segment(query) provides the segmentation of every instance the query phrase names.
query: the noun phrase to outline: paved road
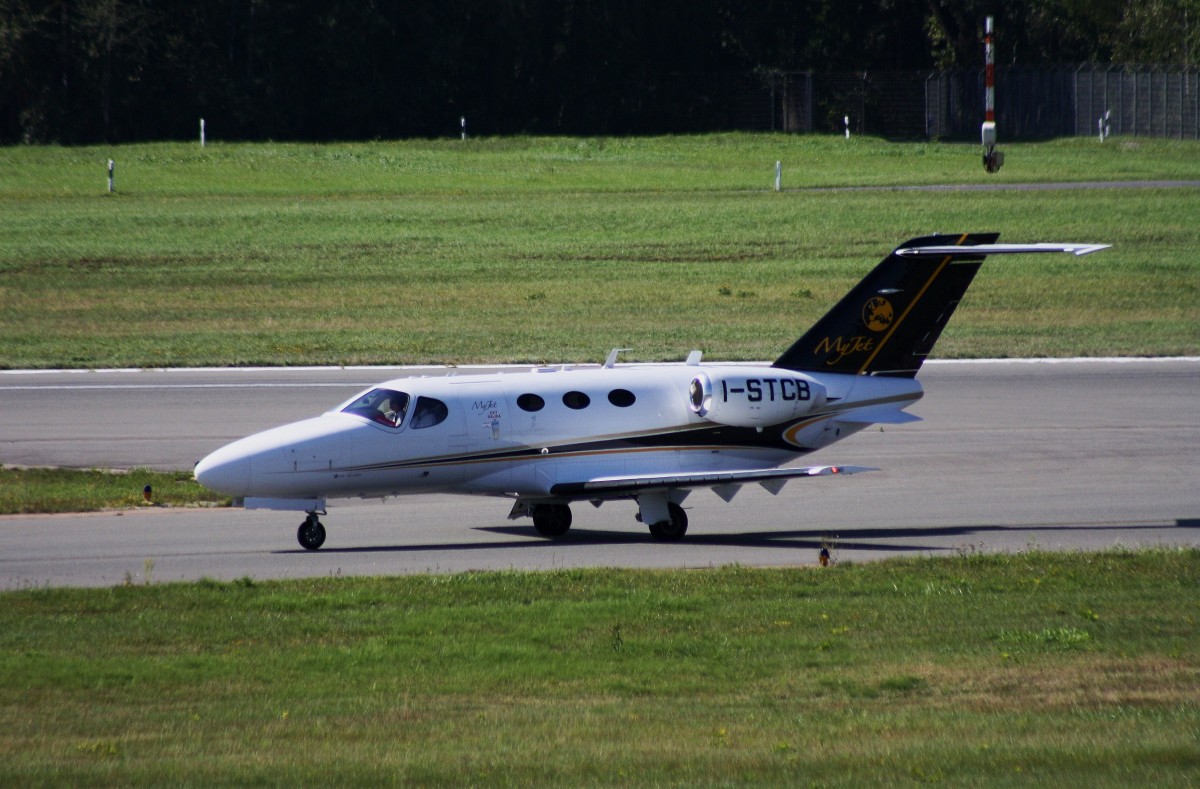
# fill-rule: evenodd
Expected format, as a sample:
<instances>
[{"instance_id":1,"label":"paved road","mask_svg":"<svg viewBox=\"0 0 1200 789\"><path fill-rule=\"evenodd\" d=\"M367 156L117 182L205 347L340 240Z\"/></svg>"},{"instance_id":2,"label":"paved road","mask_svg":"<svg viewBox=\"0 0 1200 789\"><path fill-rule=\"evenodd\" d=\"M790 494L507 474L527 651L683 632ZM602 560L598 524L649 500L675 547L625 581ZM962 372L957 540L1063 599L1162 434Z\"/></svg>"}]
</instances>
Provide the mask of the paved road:
<instances>
[{"instance_id":1,"label":"paved road","mask_svg":"<svg viewBox=\"0 0 1200 789\"><path fill-rule=\"evenodd\" d=\"M0 518L0 589L46 585L99 586L153 580L264 578L586 566L699 567L737 562L747 565L812 565L822 544L831 546L835 562L954 552L1162 545L1200 546L1200 359L1156 361L930 363L921 374L928 396L912 410L926 422L866 431L813 457L814 461L880 466L881 472L844 478L793 481L776 497L749 486L729 505L704 490L687 499L692 530L681 544L658 544L633 520L634 504L576 505L576 524L566 541L541 541L524 522L506 522L506 501L435 496L335 505L326 519L330 539L319 553L303 552L294 542L299 516L287 513L157 509L75 516L17 516ZM255 430L320 412L381 379L420 371L371 370L160 371L0 374L0 463L184 469L216 446Z\"/></svg>"}]
</instances>

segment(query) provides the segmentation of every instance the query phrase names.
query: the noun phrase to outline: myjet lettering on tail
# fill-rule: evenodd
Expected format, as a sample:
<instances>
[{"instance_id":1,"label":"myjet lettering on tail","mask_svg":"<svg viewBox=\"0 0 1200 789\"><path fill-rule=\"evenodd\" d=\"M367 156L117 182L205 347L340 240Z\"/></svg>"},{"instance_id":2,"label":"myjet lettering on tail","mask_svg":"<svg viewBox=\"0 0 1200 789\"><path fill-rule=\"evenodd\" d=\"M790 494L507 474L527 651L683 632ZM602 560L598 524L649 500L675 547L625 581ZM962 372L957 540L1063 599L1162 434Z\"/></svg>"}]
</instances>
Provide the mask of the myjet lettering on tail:
<instances>
[{"instance_id":1,"label":"myjet lettering on tail","mask_svg":"<svg viewBox=\"0 0 1200 789\"><path fill-rule=\"evenodd\" d=\"M744 485L757 484L776 495L789 480L846 475L875 469L851 465L786 465L874 424L900 424L920 419L904 410L923 396L917 374L986 256L1035 253L1087 254L1107 247L1083 244L997 244L998 233L918 237L898 247L771 365L703 363L697 350L683 364L617 365L617 350L601 365L394 379L360 392L325 414L258 433L218 449L196 464L196 479L250 507L307 512L296 534L303 548L318 549L327 537L321 519L328 499L385 497L433 492L493 496L511 500L510 518L530 517L538 534L559 539L569 532L573 502L632 501L654 539L680 540L689 526L683 502L694 489L707 488L729 503Z\"/></svg>"}]
</instances>

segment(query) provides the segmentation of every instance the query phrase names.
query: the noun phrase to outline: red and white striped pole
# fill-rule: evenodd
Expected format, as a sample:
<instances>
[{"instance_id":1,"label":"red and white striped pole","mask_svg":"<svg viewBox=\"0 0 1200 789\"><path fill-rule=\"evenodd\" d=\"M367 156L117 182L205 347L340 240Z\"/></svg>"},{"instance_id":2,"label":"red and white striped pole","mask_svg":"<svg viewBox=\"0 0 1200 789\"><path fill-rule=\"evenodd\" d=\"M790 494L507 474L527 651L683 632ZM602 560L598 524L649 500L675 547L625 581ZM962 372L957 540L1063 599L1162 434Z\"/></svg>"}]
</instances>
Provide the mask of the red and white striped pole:
<instances>
[{"instance_id":1,"label":"red and white striped pole","mask_svg":"<svg viewBox=\"0 0 1200 789\"><path fill-rule=\"evenodd\" d=\"M985 84L986 88L985 111L985 122L995 124L994 97L995 75L994 50L993 17L987 16L985 27Z\"/></svg>"},{"instance_id":2,"label":"red and white striped pole","mask_svg":"<svg viewBox=\"0 0 1200 789\"><path fill-rule=\"evenodd\" d=\"M994 173L998 171L1003 162L1003 154L995 150L996 142L996 130L994 100L995 96L994 35L993 26L993 17L987 16L985 26L985 117L981 135L984 148L983 163L987 172Z\"/></svg>"}]
</instances>

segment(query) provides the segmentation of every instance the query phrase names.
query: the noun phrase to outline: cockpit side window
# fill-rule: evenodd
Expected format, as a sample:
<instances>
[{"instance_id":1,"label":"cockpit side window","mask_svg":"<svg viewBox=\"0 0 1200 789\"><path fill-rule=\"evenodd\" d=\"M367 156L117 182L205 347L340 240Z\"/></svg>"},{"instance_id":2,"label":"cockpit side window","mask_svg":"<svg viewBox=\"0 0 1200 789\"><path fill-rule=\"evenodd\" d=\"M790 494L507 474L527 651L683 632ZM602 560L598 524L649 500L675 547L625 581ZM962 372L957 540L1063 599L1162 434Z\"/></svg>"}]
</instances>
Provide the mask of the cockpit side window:
<instances>
[{"instance_id":1,"label":"cockpit side window","mask_svg":"<svg viewBox=\"0 0 1200 789\"><path fill-rule=\"evenodd\" d=\"M394 390L382 388L376 388L356 400L344 408L343 412L361 416L383 425L396 428L402 425L411 399L408 394Z\"/></svg>"},{"instance_id":2,"label":"cockpit side window","mask_svg":"<svg viewBox=\"0 0 1200 789\"><path fill-rule=\"evenodd\" d=\"M433 398L421 396L417 398L411 421L411 429L421 429L435 426L446 420L448 416L448 406L443 402Z\"/></svg>"}]
</instances>

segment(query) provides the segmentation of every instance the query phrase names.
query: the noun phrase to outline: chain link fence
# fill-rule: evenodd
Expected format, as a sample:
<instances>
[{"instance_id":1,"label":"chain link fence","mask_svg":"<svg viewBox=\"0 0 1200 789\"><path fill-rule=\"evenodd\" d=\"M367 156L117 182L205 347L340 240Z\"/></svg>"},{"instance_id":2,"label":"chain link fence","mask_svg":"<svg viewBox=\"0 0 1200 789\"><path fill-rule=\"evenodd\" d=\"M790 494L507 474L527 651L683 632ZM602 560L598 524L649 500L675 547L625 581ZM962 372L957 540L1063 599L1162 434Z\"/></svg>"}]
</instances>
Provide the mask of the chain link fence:
<instances>
[{"instance_id":1,"label":"chain link fence","mask_svg":"<svg viewBox=\"0 0 1200 789\"><path fill-rule=\"evenodd\" d=\"M1137 68L1122 67L1092 68L1085 71L1082 66L1073 76L1077 135L1099 134L1099 123L1106 118L1112 134L1182 139L1200 139L1200 69L1151 67Z\"/></svg>"},{"instance_id":2,"label":"chain link fence","mask_svg":"<svg viewBox=\"0 0 1200 789\"><path fill-rule=\"evenodd\" d=\"M933 72L867 72L833 73L765 71L721 80L718 91L701 91L713 104L726 106L717 126L727 129L794 132L844 132L847 117L852 133L865 133L893 139L976 139L984 117L984 69ZM1200 69L1189 67L1102 66L1087 64L1068 68L1005 67L996 71L996 116L1003 139L1039 139L1100 134L1099 124L1105 120L1110 134L1200 140Z\"/></svg>"},{"instance_id":3,"label":"chain link fence","mask_svg":"<svg viewBox=\"0 0 1200 789\"><path fill-rule=\"evenodd\" d=\"M1004 138L1019 139L1099 135L1102 122L1112 134L1200 140L1200 72L1196 68L1084 65L1069 69L1005 68L996 70L996 122ZM982 70L938 72L929 76L926 84L927 138L969 138L977 135L983 119L984 76Z\"/></svg>"}]
</instances>

